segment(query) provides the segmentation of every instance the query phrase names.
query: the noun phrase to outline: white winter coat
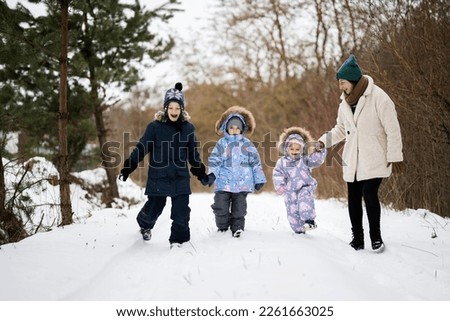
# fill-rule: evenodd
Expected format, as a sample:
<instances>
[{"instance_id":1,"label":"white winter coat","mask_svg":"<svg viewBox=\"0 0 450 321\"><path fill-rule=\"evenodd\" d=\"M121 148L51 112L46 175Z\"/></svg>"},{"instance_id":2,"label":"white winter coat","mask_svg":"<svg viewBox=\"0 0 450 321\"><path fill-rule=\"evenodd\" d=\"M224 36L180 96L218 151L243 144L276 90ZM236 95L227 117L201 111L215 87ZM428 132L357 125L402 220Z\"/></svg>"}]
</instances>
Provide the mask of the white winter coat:
<instances>
[{"instance_id":1,"label":"white winter coat","mask_svg":"<svg viewBox=\"0 0 450 321\"><path fill-rule=\"evenodd\" d=\"M369 79L368 87L358 101L354 114L342 93L335 127L318 139L323 142L327 148L345 140L344 148L342 156L343 162L343 177L345 181L351 182L364 180L390 176L392 166L388 166L388 163L403 161L401 134L394 103L386 93L379 87L375 85L373 79L369 76L365 76Z\"/></svg>"}]
</instances>

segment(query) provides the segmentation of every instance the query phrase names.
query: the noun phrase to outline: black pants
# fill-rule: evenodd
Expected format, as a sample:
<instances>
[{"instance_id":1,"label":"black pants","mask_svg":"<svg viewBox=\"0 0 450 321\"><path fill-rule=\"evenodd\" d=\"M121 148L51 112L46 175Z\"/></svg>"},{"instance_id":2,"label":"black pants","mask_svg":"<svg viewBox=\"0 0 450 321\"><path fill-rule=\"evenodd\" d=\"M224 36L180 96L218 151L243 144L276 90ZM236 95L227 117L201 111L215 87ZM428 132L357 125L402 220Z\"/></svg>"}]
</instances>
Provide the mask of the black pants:
<instances>
[{"instance_id":1,"label":"black pants","mask_svg":"<svg viewBox=\"0 0 450 321\"><path fill-rule=\"evenodd\" d=\"M215 216L216 226L220 229L226 229L231 228L232 233L239 229L244 230L245 226L245 216L247 212L247 205L246 198L248 193L246 192L237 193L223 192L216 192L214 198L214 203L211 207Z\"/></svg>"},{"instance_id":2,"label":"black pants","mask_svg":"<svg viewBox=\"0 0 450 321\"><path fill-rule=\"evenodd\" d=\"M349 214L353 232L355 234L363 234L363 214L362 199L364 199L369 225L371 241L381 238L380 224L381 214L380 202L378 196L378 191L383 178L374 178L368 180L358 181L347 183L348 191L348 204Z\"/></svg>"},{"instance_id":3,"label":"black pants","mask_svg":"<svg viewBox=\"0 0 450 321\"><path fill-rule=\"evenodd\" d=\"M170 243L183 243L190 240L190 232L189 223L190 217L189 198L189 194L184 194L171 197L172 204L171 213L172 224L171 227L171 234L169 240ZM146 229L150 228L153 229L158 218L161 214L166 204L166 196L148 196L148 200L138 214L137 221L140 227Z\"/></svg>"}]
</instances>

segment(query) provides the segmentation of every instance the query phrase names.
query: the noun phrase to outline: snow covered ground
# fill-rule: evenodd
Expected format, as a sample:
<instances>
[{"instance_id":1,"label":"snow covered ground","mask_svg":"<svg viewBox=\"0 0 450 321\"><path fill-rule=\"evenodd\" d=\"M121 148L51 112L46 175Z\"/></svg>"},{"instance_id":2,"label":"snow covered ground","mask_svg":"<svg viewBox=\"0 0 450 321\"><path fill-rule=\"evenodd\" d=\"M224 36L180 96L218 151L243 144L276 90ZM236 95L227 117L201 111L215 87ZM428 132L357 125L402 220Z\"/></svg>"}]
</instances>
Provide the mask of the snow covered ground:
<instances>
[{"instance_id":1,"label":"snow covered ground","mask_svg":"<svg viewBox=\"0 0 450 321\"><path fill-rule=\"evenodd\" d=\"M17 243L2 245L0 249L0 301L56 301L63 302L94 301L199 302L210 301L221 302L282 301L286 302L325 301L390 301L450 301L450 220L421 209L398 212L386 208L382 209L382 230L387 249L381 255L371 251L369 238L366 234L366 250L354 251L348 244L351 238L346 205L335 200L318 200L316 204L318 229L303 235L293 234L287 221L282 197L267 192L249 195L246 229L241 238L232 238L231 233L217 233L210 205L213 200L213 193L200 193L191 195L191 241L180 248L169 249L170 215L170 200L154 229L151 242L143 242L134 219L144 200L143 190L130 182L120 184L121 192L141 202L128 208L90 208L84 199L73 199L74 203L80 202L85 213L78 213L75 224L36 234ZM102 176L101 172L91 171L78 176L94 180ZM75 186L74 195L83 195ZM0 302L2 309L11 305ZM58 193L47 188L46 193Z\"/></svg>"},{"instance_id":2,"label":"snow covered ground","mask_svg":"<svg viewBox=\"0 0 450 321\"><path fill-rule=\"evenodd\" d=\"M368 249L356 252L347 244L350 239L348 219L345 206L335 201L317 201L318 229L303 235L296 235L291 232L285 216L282 198L270 193L249 196L248 203L247 228L240 239L232 238L231 233L216 233L213 215L210 209L213 194L192 194L191 201L191 226L192 240L182 248L170 250L168 240L170 229L170 202L155 227L152 240L148 243L142 240L135 221L135 216L140 205L128 210L116 209L105 209L93 212L91 216L82 222L30 237L18 243L0 246L0 300L446 300L450 299L450 225L448 221L425 211L412 211L401 213L384 210L382 221L386 250L380 255ZM435 231L437 238L430 237Z\"/></svg>"}]
</instances>

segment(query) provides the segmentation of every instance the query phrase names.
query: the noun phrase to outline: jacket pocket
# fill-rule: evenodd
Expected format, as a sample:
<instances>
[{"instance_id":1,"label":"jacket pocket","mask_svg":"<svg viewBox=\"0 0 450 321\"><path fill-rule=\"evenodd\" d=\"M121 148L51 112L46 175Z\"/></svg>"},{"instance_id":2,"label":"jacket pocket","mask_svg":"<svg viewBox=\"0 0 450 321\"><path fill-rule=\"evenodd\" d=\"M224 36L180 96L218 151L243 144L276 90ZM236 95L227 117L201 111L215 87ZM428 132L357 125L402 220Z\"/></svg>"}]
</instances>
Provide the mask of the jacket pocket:
<instances>
[{"instance_id":1,"label":"jacket pocket","mask_svg":"<svg viewBox=\"0 0 450 321\"><path fill-rule=\"evenodd\" d=\"M386 148L381 141L377 135L370 135L365 137L366 143L359 147L361 148L359 156L361 160L366 168L366 170L371 171L386 167Z\"/></svg>"}]
</instances>

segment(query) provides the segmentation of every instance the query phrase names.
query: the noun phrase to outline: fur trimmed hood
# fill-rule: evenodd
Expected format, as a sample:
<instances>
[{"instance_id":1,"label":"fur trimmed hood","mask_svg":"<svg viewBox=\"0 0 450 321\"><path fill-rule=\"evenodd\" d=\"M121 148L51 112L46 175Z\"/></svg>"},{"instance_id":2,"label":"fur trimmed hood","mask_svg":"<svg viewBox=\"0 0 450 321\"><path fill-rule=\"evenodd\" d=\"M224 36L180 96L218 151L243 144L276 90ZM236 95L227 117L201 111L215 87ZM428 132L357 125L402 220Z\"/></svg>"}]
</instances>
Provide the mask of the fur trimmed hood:
<instances>
[{"instance_id":1,"label":"fur trimmed hood","mask_svg":"<svg viewBox=\"0 0 450 321\"><path fill-rule=\"evenodd\" d=\"M304 148L306 143L313 142L313 139L310 132L303 128L294 126L285 129L279 136L279 140L277 145L279 153L283 155L287 155L286 150L288 143L292 140L298 140L302 143ZM311 148L314 149L314 146L310 145L308 149L308 155Z\"/></svg>"},{"instance_id":2,"label":"fur trimmed hood","mask_svg":"<svg viewBox=\"0 0 450 321\"><path fill-rule=\"evenodd\" d=\"M154 120L156 120L163 123L167 122L168 117L165 111L158 111L154 116ZM190 116L187 112L183 110L181 113L180 118L181 116L181 121L188 121L190 120Z\"/></svg>"},{"instance_id":3,"label":"fur trimmed hood","mask_svg":"<svg viewBox=\"0 0 450 321\"><path fill-rule=\"evenodd\" d=\"M244 107L238 106L232 106L225 111L217 121L215 125L215 131L217 135L223 135L226 130L226 126L229 120L234 116L238 116L242 120L244 124L244 128L243 133L249 136L253 134L256 126L256 122L252 113Z\"/></svg>"}]
</instances>

